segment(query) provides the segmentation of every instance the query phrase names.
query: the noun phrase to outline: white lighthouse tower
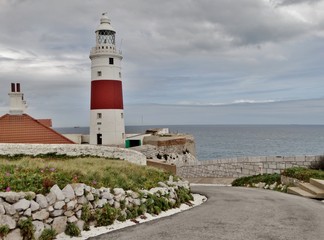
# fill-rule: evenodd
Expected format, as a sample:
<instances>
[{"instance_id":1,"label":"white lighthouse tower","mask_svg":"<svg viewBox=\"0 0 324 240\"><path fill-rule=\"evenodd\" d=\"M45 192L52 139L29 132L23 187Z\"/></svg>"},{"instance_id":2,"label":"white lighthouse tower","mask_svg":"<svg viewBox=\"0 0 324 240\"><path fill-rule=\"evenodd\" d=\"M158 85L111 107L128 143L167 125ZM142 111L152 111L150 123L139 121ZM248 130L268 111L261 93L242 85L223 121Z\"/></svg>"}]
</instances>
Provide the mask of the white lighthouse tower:
<instances>
[{"instance_id":1,"label":"white lighthouse tower","mask_svg":"<svg viewBox=\"0 0 324 240\"><path fill-rule=\"evenodd\" d=\"M116 50L115 35L116 33L110 24L110 20L104 12L100 20L100 24L95 31L96 35L96 46L92 48L90 53L91 65L91 107L90 126L90 144L105 145L122 146L123 148L125 141L125 130L123 104L122 84L121 75L121 63L122 57L121 52Z\"/></svg>"}]
</instances>

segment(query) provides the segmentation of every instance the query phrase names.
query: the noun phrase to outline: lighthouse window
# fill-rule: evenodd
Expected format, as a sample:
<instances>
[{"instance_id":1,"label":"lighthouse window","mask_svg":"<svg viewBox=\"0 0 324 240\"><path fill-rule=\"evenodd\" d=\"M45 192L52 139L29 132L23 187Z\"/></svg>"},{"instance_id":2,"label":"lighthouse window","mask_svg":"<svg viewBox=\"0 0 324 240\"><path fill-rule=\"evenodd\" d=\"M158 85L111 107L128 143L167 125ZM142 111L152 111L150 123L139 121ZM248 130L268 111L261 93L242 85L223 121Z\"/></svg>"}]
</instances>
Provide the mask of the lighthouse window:
<instances>
[{"instance_id":1,"label":"lighthouse window","mask_svg":"<svg viewBox=\"0 0 324 240\"><path fill-rule=\"evenodd\" d=\"M122 112L121 115L122 120L124 116Z\"/></svg>"},{"instance_id":2,"label":"lighthouse window","mask_svg":"<svg viewBox=\"0 0 324 240\"><path fill-rule=\"evenodd\" d=\"M101 125L102 123L101 122L97 122L97 125Z\"/></svg>"},{"instance_id":3,"label":"lighthouse window","mask_svg":"<svg viewBox=\"0 0 324 240\"><path fill-rule=\"evenodd\" d=\"M121 78L121 72L119 72L119 78Z\"/></svg>"},{"instance_id":4,"label":"lighthouse window","mask_svg":"<svg viewBox=\"0 0 324 240\"><path fill-rule=\"evenodd\" d=\"M102 113L97 113L97 119L101 119L102 117Z\"/></svg>"},{"instance_id":5,"label":"lighthouse window","mask_svg":"<svg viewBox=\"0 0 324 240\"><path fill-rule=\"evenodd\" d=\"M109 58L109 64L112 65L114 64L114 58Z\"/></svg>"},{"instance_id":6,"label":"lighthouse window","mask_svg":"<svg viewBox=\"0 0 324 240\"><path fill-rule=\"evenodd\" d=\"M97 74L97 76L100 76L98 77L102 76L102 72L100 71L98 71Z\"/></svg>"}]
</instances>

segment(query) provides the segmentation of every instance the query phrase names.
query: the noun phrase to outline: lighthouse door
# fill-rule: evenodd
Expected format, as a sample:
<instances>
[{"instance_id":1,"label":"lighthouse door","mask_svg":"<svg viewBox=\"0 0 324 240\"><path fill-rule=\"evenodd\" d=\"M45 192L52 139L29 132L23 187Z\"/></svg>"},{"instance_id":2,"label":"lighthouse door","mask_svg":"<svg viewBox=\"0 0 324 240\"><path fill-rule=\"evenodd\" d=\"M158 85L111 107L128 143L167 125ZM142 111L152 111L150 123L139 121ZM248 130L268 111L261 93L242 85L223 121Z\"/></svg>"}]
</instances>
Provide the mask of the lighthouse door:
<instances>
[{"instance_id":1,"label":"lighthouse door","mask_svg":"<svg viewBox=\"0 0 324 240\"><path fill-rule=\"evenodd\" d=\"M97 134L97 145L102 145L102 134Z\"/></svg>"}]
</instances>

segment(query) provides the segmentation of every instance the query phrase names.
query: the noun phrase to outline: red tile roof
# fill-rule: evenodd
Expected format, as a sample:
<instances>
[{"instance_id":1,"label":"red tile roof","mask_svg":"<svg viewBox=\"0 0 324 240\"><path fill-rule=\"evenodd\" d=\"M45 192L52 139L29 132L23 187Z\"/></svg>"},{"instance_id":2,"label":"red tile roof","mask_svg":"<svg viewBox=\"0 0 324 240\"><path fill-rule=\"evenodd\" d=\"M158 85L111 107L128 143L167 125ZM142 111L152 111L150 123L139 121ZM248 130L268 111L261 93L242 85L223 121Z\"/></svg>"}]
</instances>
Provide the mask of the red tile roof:
<instances>
[{"instance_id":1,"label":"red tile roof","mask_svg":"<svg viewBox=\"0 0 324 240\"><path fill-rule=\"evenodd\" d=\"M0 143L29 143L52 144L73 144L73 142L42 123L42 121L39 121L26 114L18 115L14 115L6 114L0 118Z\"/></svg>"},{"instance_id":2,"label":"red tile roof","mask_svg":"<svg viewBox=\"0 0 324 240\"><path fill-rule=\"evenodd\" d=\"M52 127L52 120L50 119L37 119L37 121L44 125L48 127Z\"/></svg>"}]
</instances>

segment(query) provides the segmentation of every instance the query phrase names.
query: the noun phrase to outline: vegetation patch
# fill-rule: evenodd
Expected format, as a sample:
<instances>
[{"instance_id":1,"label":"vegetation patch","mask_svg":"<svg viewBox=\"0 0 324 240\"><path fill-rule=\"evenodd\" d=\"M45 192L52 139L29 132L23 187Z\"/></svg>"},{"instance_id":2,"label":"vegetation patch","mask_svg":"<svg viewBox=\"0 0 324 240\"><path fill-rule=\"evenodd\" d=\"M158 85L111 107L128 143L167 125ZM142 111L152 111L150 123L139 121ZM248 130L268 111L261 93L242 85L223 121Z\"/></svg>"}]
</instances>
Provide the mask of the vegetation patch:
<instances>
[{"instance_id":1,"label":"vegetation patch","mask_svg":"<svg viewBox=\"0 0 324 240\"><path fill-rule=\"evenodd\" d=\"M311 163L309 168L315 170L320 170L324 171L324 156L319 156L319 159L318 160Z\"/></svg>"},{"instance_id":2,"label":"vegetation patch","mask_svg":"<svg viewBox=\"0 0 324 240\"><path fill-rule=\"evenodd\" d=\"M48 229L44 229L40 237L39 236L39 240L52 240L56 239L57 234L56 230L51 228L46 228Z\"/></svg>"},{"instance_id":3,"label":"vegetation patch","mask_svg":"<svg viewBox=\"0 0 324 240\"><path fill-rule=\"evenodd\" d=\"M285 169L282 173L282 175L293 178L295 178L302 181L309 182L310 178L320 179L324 180L324 171L322 170L317 170L304 168L298 167L293 167L295 168L291 168Z\"/></svg>"},{"instance_id":4,"label":"vegetation patch","mask_svg":"<svg viewBox=\"0 0 324 240\"><path fill-rule=\"evenodd\" d=\"M18 226L21 230L21 235L23 236L23 240L30 240L34 239L34 235L35 231L34 225L32 223L32 219L30 218L26 218L28 219L21 220L18 222Z\"/></svg>"},{"instance_id":5,"label":"vegetation patch","mask_svg":"<svg viewBox=\"0 0 324 240\"><path fill-rule=\"evenodd\" d=\"M61 188L65 187L67 184L76 183L83 183L96 188L105 187L129 189L135 191L142 189L149 189L157 186L159 182L167 180L170 174L152 167L135 165L125 161L83 156L79 157L58 156L53 154L49 154L41 157L35 157L19 155L13 156L4 156L0 157L0 191L33 191L31 192L46 194L52 186L56 184Z\"/></svg>"},{"instance_id":6,"label":"vegetation patch","mask_svg":"<svg viewBox=\"0 0 324 240\"><path fill-rule=\"evenodd\" d=\"M0 239L3 239L6 235L7 237L7 233L8 234L10 230L8 226L6 225L0 225Z\"/></svg>"},{"instance_id":7,"label":"vegetation patch","mask_svg":"<svg viewBox=\"0 0 324 240\"><path fill-rule=\"evenodd\" d=\"M245 186L250 185L251 187L254 183L255 184L262 182L268 185L274 184L275 182L280 183L281 183L280 176L280 174L276 174L276 173L274 174L266 174L260 175L262 174L250 176L244 177L243 177L236 179L232 182L232 186Z\"/></svg>"},{"instance_id":8,"label":"vegetation patch","mask_svg":"<svg viewBox=\"0 0 324 240\"><path fill-rule=\"evenodd\" d=\"M77 225L74 223L67 223L67 226L64 233L69 236L73 237L77 237L81 236L81 232Z\"/></svg>"}]
</instances>

